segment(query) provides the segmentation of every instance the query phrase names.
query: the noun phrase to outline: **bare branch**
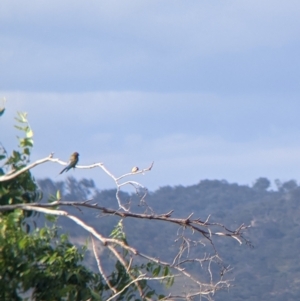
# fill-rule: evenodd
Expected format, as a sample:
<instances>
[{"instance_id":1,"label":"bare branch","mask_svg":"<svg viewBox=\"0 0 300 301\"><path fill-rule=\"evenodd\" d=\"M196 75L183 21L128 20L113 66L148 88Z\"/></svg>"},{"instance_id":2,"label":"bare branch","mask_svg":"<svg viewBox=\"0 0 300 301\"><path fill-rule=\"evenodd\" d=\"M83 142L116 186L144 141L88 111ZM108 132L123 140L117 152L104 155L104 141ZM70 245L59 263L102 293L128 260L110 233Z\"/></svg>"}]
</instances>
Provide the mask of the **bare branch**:
<instances>
[{"instance_id":1,"label":"bare branch","mask_svg":"<svg viewBox=\"0 0 300 301\"><path fill-rule=\"evenodd\" d=\"M52 159L53 155L53 153L52 152L49 156L43 159L38 160L31 164L17 171L11 171L6 174L7 175L0 176L0 182L2 182L10 180L27 171L39 165L49 161L53 161L55 159Z\"/></svg>"},{"instance_id":2,"label":"bare branch","mask_svg":"<svg viewBox=\"0 0 300 301\"><path fill-rule=\"evenodd\" d=\"M94 255L95 258L97 263L98 269L104 280L108 286L112 291L115 295L117 292L117 291L110 283L110 282L105 274L101 264L101 262L97 254L96 249L95 243L93 237L91 237L92 241L92 243Z\"/></svg>"},{"instance_id":3,"label":"bare branch","mask_svg":"<svg viewBox=\"0 0 300 301\"><path fill-rule=\"evenodd\" d=\"M84 207L96 209L101 211L104 213L118 216L124 218L133 218L154 220L158 220L176 224L180 226L187 227L194 231L200 233L207 239L211 241L211 236L224 236L231 237L242 243L242 240L246 241L242 235L241 230L249 228L247 226L239 227L238 230L232 230L225 228L222 224L212 223L208 223L206 219L205 223L198 219L180 218L173 218L169 216L171 211L165 214L143 214L130 212L127 210L126 212L104 207L100 206L96 204L88 204L87 201L81 202L76 202L56 201L49 203L31 203L30 206L37 208L49 208L54 207L58 205L63 206L69 206ZM25 209L29 205L25 204L17 204L13 205L8 205L0 206L0 212L3 211L13 210L17 208ZM226 229L226 232L213 232L209 227L212 226L218 226L221 228ZM204 229L199 228L203 227Z\"/></svg>"},{"instance_id":4,"label":"bare branch","mask_svg":"<svg viewBox=\"0 0 300 301\"><path fill-rule=\"evenodd\" d=\"M156 277L146 277L146 274L141 274L143 275L140 275L129 283L121 290L117 293L106 300L107 301L111 300L118 296L119 295L124 291L130 286L134 283L135 283L139 281L146 280L164 280L168 278L172 278L170 276Z\"/></svg>"},{"instance_id":5,"label":"bare branch","mask_svg":"<svg viewBox=\"0 0 300 301\"><path fill-rule=\"evenodd\" d=\"M121 187L128 185L130 185L134 187L137 193L139 188L145 190L142 200L144 200L148 190L144 186L137 182L133 181L128 181L121 183L119 183L120 180L128 176L142 174L152 169L154 162L152 162L150 166L139 171L135 172L131 172L123 175L119 177L115 177L104 165L103 163L96 163L86 166L76 165L76 169L89 169L98 167L102 169L107 175L113 179L117 187L117 192L116 197L118 202L119 208L125 211L129 211L129 208L123 205L121 199L119 195ZM35 162L19 170L11 170L6 174L0 177L0 182L7 181L13 179L23 173L41 164L48 162L54 162L62 165L66 165L69 163L60 160L57 158L53 158L54 153L51 153L49 156L43 159L35 161Z\"/></svg>"},{"instance_id":6,"label":"bare branch","mask_svg":"<svg viewBox=\"0 0 300 301\"><path fill-rule=\"evenodd\" d=\"M151 170L154 164L154 162L152 162L150 166L147 168L134 172L127 173L115 179L117 181L118 181L128 176L130 176L140 174L144 174L146 172Z\"/></svg>"},{"instance_id":7,"label":"bare branch","mask_svg":"<svg viewBox=\"0 0 300 301\"><path fill-rule=\"evenodd\" d=\"M176 219L168 217L164 215L153 215L137 214L129 212L120 212L110 209L89 204L86 201L81 203L56 201L48 204L37 204L39 203L8 205L0 206L0 211L12 210L18 208L26 210L42 212L46 214L57 215L64 216L72 220L91 234L105 245L115 257L124 267L131 279L130 285L134 284L137 288L140 296L143 296L143 290L139 283L140 280L145 279L145 280L166 279L166 277L163 278L146 276L146 274L135 276L131 271L133 256L137 256L151 262L173 269L194 283L199 286L199 290L195 293L182 296L178 296L178 299L182 298L189 300L194 296L208 296L224 286L229 286L228 281L223 281L213 282L213 275L211 271L211 263L220 258L217 254L211 257L206 256L202 259L191 259L179 260L186 251L189 253L190 245L188 238L182 237L183 243L179 252L174 259L169 262L164 261L142 253L135 248L128 245L121 240L106 237L99 233L92 227L88 225L79 218L68 213L67 211L54 209L48 209L57 205L64 206L73 206L73 205L97 209L117 215L121 217L130 217L156 219L181 225L183 227L187 226L186 219ZM204 262L208 262L208 270L210 277L210 283L204 283L187 271L183 264L189 262L195 261L202 265ZM100 273L116 298L123 290L117 292L111 285L101 266L101 262L96 254L94 243L92 239L94 253ZM116 245L132 254L129 264L125 259L117 250ZM189 220L188 226L201 233L206 232L193 225L193 223L199 223L199 220ZM224 236L230 236L236 239L236 232L233 234L224 233ZM209 227L208 223L204 224L201 222L202 226ZM220 235L220 231L213 234ZM210 238L205 235L206 238L210 240Z\"/></svg>"}]
</instances>

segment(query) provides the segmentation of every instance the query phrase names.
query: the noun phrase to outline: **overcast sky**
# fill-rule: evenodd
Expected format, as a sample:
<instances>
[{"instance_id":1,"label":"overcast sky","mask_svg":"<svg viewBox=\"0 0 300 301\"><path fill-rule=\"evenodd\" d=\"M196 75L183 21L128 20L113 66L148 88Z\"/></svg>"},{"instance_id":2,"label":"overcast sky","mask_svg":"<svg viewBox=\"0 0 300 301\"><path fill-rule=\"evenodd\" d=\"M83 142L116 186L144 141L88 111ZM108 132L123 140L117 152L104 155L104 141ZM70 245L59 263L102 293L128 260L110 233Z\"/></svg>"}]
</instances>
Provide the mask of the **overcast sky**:
<instances>
[{"instance_id":1,"label":"overcast sky","mask_svg":"<svg viewBox=\"0 0 300 301\"><path fill-rule=\"evenodd\" d=\"M204 179L221 179L250 185L259 177L284 180L300 178L300 2L291 0L281 1L273 0L165 1L29 1L0 0L0 98L7 97L6 113L0 120L0 141L11 151L18 141L11 138L18 134L13 127L16 111L26 111L35 135L33 160L45 157L51 152L63 160L67 160L73 151L80 152L80 164L85 165L102 161L116 176L125 173L134 165L144 168L155 162L153 171L136 179L152 190L165 185L192 185ZM63 180L67 176L92 177L99 188L113 188L113 182L99 170L77 170L58 177L61 166L49 163L33 170L36 177L49 177L54 180Z\"/></svg>"}]
</instances>

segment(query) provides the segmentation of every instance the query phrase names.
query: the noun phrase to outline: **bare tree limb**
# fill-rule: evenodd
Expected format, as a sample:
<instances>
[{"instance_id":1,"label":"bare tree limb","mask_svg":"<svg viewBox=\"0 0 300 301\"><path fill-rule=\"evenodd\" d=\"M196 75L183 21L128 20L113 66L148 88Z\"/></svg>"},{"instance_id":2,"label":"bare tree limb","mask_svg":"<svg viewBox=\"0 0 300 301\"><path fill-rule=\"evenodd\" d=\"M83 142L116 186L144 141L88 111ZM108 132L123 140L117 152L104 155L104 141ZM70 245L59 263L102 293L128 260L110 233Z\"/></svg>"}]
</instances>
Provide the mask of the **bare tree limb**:
<instances>
[{"instance_id":1,"label":"bare tree limb","mask_svg":"<svg viewBox=\"0 0 300 301\"><path fill-rule=\"evenodd\" d=\"M9 172L5 175L0 176L0 182L8 181L9 180L13 179L23 173L37 166L46 162L51 161L53 162L53 160L58 161L52 158L53 154L52 152L49 156L43 159L38 160L31 164L17 171L13 170Z\"/></svg>"},{"instance_id":2,"label":"bare tree limb","mask_svg":"<svg viewBox=\"0 0 300 301\"><path fill-rule=\"evenodd\" d=\"M125 258L117 251L116 246L127 251L134 256L145 259L146 261L155 263L175 270L198 286L199 288L197 293L189 294L185 296L186 300L190 300L194 296L204 296L212 294L217 290L230 285L227 280L223 281L214 282L211 270L211 263L215 261L218 262L220 259L217 253L213 256L206 256L202 259L197 258L180 260L186 251L188 257L190 246L190 241L182 235L183 242L178 253L173 260L167 262L142 253L135 248L128 245L121 240L113 238L106 237L99 233L92 227L87 224L77 217L68 213L67 211L55 209L50 209L59 206L71 206L92 208L100 210L103 212L122 217L127 217L145 219L154 219L177 224L183 228L188 227L195 231L200 233L211 242L212 246L214 247L211 236L215 235L220 236L229 236L241 242L243 238L242 231L246 227L243 225L233 231L228 229L224 232L212 232L209 228L212 224L208 223L208 218L203 223L199 218L195 220L190 219L192 214L185 218L181 219L177 218L171 218L169 214L151 215L128 212L122 212L99 206L95 204L91 205L88 201L80 202L65 202L58 200L47 204L37 203L8 205L0 206L0 212L10 210L18 209L42 212L47 214L64 216L72 220L91 234L105 245L115 257L124 267L131 279L131 283L137 287L140 296L143 296L143 290L139 284L140 278L131 273L131 268L133 257L128 264ZM208 264L207 269L209 273L210 279L209 283L205 283L192 275L183 265L190 262L197 262L202 266L206 261ZM100 261L96 253L94 242L92 239L94 253L100 273L115 296L119 294L111 285L101 266ZM199 226L209 229L207 230L200 229ZM146 276L150 279L155 279L155 277L150 277Z\"/></svg>"},{"instance_id":3,"label":"bare tree limb","mask_svg":"<svg viewBox=\"0 0 300 301\"><path fill-rule=\"evenodd\" d=\"M174 218L170 217L171 213L161 214L146 214L140 213L126 212L104 207L94 204L90 204L86 201L82 202L72 202L60 201L59 200L49 203L31 203L30 206L37 208L48 208L55 207L58 205L62 206L66 206L85 207L99 210L104 213L118 216L124 218L133 218L154 220L158 220L176 224L180 226L187 227L194 231L201 233L206 239L211 240L212 235L219 236L225 236L235 238L241 245L243 239L246 243L248 242L243 236L243 231L250 227L244 225L240 226L235 230L231 230L218 223L208 223L207 220L203 222L199 219L189 219L192 214L187 218ZM13 210L17 208L25 209L28 205L26 204L17 204L13 205L8 205L0 206L0 212L3 211ZM225 229L225 232L212 232L209 226L217 226L221 228ZM204 229L199 228L203 227Z\"/></svg>"},{"instance_id":4,"label":"bare tree limb","mask_svg":"<svg viewBox=\"0 0 300 301\"><path fill-rule=\"evenodd\" d=\"M199 218L193 218L194 212L183 218L172 217L173 210L162 214L157 214L146 204L145 199L148 189L136 181L129 180L125 181L126 177L145 173L152 170L154 162L148 167L140 170L136 168L131 172L118 177L114 176L101 162L85 166L75 166L79 169L101 168L116 183L116 197L118 204L118 210L89 203L92 199L79 202L70 202L58 200L48 203L13 204L0 206L0 212L18 209L41 212L41 213L65 217L73 221L92 235L92 248L99 272L107 285L111 296L107 296L107 301L117 298L121 294L129 287L133 285L142 299L152 300L145 295L146 290L141 285L141 280L158 280L162 281L179 275L196 287L194 291L185 292L181 295L169 295L161 300L191 300L197 296L210 300L217 290L230 287L230 281L223 279L224 274L229 271L229 267L222 266L218 281L214 280L216 276L211 266L220 265L221 261L214 244L214 237L220 236L236 239L240 243L251 244L243 235L244 231L250 227L243 224L234 230L229 229L222 224L209 222L210 215L203 221ZM161 221L178 226L176 244L180 244L176 255L166 260L154 257L144 253L122 240L105 236L76 216L57 207L75 207L82 212L81 208L87 208L99 211L106 215L117 216L121 218L129 218ZM101 255L97 254L94 238L100 241L123 267L131 281L119 290L112 285L101 264ZM143 213L136 213L131 211L131 199L125 205L120 196L121 188L127 185L132 186L140 199L140 203L148 209ZM0 182L11 180L23 173L39 165L50 161L63 165L68 164L54 157L52 152L48 157L37 161L17 171L13 170L0 177ZM138 271L134 270L134 264L146 262L172 270L176 275L153 276L148 270L145 274L142 269ZM206 254L201 258L197 257L193 258L191 254L193 248L199 245L204 247L207 240L214 251L213 255ZM199 264L199 268L206 268L207 273L205 280L196 277L187 267L193 263ZM200 235L200 239L193 239L190 235ZM151 214L147 214L149 208ZM124 252L129 256L125 257Z\"/></svg>"},{"instance_id":5,"label":"bare tree limb","mask_svg":"<svg viewBox=\"0 0 300 301\"><path fill-rule=\"evenodd\" d=\"M113 287L112 286L109 280L105 274L101 264L101 262L97 254L96 249L95 243L93 237L91 237L92 241L92 243L94 255L95 258L97 263L98 269L101 275L108 286L112 291L115 295L117 292L117 290Z\"/></svg>"},{"instance_id":6,"label":"bare tree limb","mask_svg":"<svg viewBox=\"0 0 300 301\"><path fill-rule=\"evenodd\" d=\"M5 211L19 208L23 210L36 211L52 215L64 216L72 220L91 234L100 241L108 248L115 257L124 267L132 281L130 282L136 286L141 297L143 296L143 290L139 283L140 280L145 279L149 279L153 280L159 278L142 275L142 278L131 273L131 260L128 264L124 257L117 251L116 246L118 246L127 251L134 256L137 256L146 260L175 270L182 275L189 279L194 283L199 286L199 290L197 293L189 294L185 297L187 301L193 296L197 295L202 296L213 294L218 290L225 285L229 285L227 281L221 281L214 283L210 265L216 258L218 261L218 255L214 255L213 257L207 257L197 261L201 264L206 261L209 263L208 268L210 276L210 283L205 283L197 279L182 266L189 260L178 261L182 255L185 249L189 249L189 242L184 238L186 246L181 249L179 255L169 262L164 261L142 253L135 248L130 246L118 239L105 237L90 226L77 217L68 213L67 211L48 208L59 206L57 205L72 206L74 205L95 208L99 206L90 205L85 202L80 203L55 201L48 204L41 204L33 203L29 205L25 204L8 205L0 206L0 211ZM95 246L93 245L95 257L98 265L98 268L105 281L116 296L121 292L115 292L115 288L113 288L104 273L101 266L100 261L97 257L95 250ZM123 211L121 216L129 216L143 218L157 218L159 219L165 216L148 216L144 214L135 214ZM186 225L186 219L178 219L164 218L163 220L180 224L182 226ZM166 276L158 279L165 279L170 276ZM190 227L194 221L188 223ZM209 226L206 222L205 227ZM116 210L111 213L115 214ZM195 221L199 223L199 219ZM107 208L101 208L107 210Z\"/></svg>"},{"instance_id":7,"label":"bare tree limb","mask_svg":"<svg viewBox=\"0 0 300 301\"><path fill-rule=\"evenodd\" d=\"M146 195L148 190L144 186L137 182L133 181L128 181L121 183L119 181L126 177L134 175L143 174L148 171L152 169L154 162L152 162L150 166L136 172L131 172L123 175L119 177L115 177L104 165L103 163L96 163L86 166L76 165L76 169L89 169L98 167L102 169L107 175L113 179L117 187L116 197L118 202L119 207L125 211L129 211L129 208L127 208L123 205L119 194L121 187L128 185L133 186L138 193L138 188L145 190L142 200L144 199ZM7 181L13 179L23 173L39 165L50 161L56 163L63 165L67 165L69 163L60 160L57 158L53 158L54 153L51 153L49 156L43 159L35 161L35 162L19 170L10 170L7 174L0 176L0 182Z\"/></svg>"}]
</instances>

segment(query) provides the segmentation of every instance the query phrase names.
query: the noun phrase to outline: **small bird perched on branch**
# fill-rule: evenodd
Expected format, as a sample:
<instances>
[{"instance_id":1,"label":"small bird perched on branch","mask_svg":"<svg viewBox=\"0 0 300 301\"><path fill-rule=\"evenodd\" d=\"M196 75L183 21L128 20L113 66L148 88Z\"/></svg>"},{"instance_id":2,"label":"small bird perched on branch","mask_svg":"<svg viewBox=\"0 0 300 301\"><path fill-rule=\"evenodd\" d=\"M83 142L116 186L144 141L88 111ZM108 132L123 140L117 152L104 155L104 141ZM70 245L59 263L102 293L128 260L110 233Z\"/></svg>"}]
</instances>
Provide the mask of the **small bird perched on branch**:
<instances>
[{"instance_id":1,"label":"small bird perched on branch","mask_svg":"<svg viewBox=\"0 0 300 301\"><path fill-rule=\"evenodd\" d=\"M61 175L65 170L66 172L72 168L76 168L75 167L79 160L79 154L78 152L74 152L71 156L68 164L60 173Z\"/></svg>"},{"instance_id":2,"label":"small bird perched on branch","mask_svg":"<svg viewBox=\"0 0 300 301\"><path fill-rule=\"evenodd\" d=\"M137 172L139 169L137 166L134 166L131 171L133 173Z\"/></svg>"}]
</instances>

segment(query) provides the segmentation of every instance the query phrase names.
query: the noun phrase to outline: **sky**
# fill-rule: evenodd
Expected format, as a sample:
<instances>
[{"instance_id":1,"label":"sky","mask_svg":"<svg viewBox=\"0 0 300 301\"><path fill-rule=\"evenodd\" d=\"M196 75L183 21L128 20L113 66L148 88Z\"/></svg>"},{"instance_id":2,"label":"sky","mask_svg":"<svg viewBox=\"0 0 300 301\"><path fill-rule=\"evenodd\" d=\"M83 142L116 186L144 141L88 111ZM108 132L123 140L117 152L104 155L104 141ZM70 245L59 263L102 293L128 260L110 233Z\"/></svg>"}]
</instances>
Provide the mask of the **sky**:
<instances>
[{"instance_id":1,"label":"sky","mask_svg":"<svg viewBox=\"0 0 300 301\"><path fill-rule=\"evenodd\" d=\"M281 1L274 0L182 1L114 1L27 1L1 0L0 5L0 98L6 97L6 112L0 119L0 142L10 151L17 147L17 131L13 128L16 111L26 111L33 131L35 143L31 160L43 159L51 152L66 162L73 151L80 152L80 166L101 162L116 176L126 173L135 165L145 169L154 161L152 172L130 178L138 181L151 190L167 185L193 185L204 179L217 179L251 186L259 176L286 181L292 179L298 180L300 175L300 2L291 0ZM100 170L77 170L58 176L61 167L53 162L34 168L33 173L37 178L49 177L53 180L65 180L67 176L93 178L99 189L115 188L114 182Z\"/></svg>"}]
</instances>

